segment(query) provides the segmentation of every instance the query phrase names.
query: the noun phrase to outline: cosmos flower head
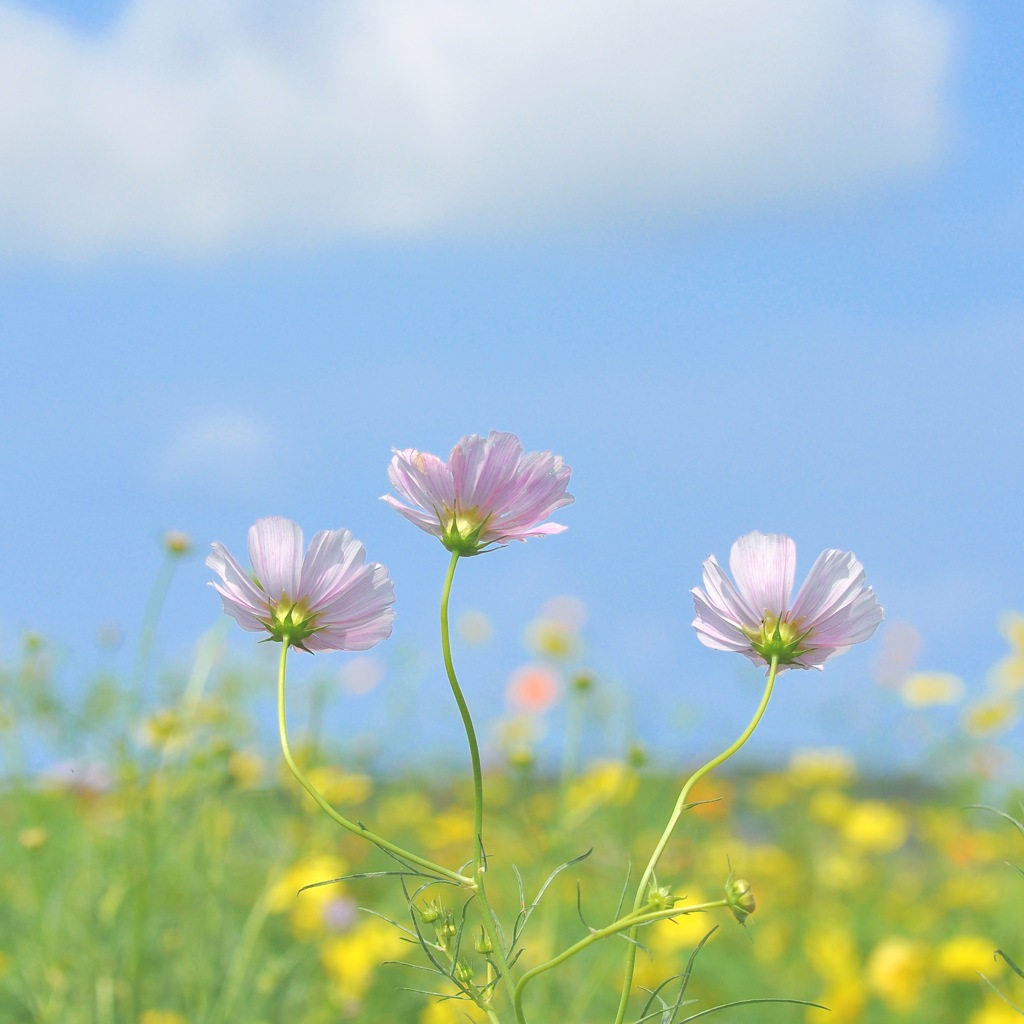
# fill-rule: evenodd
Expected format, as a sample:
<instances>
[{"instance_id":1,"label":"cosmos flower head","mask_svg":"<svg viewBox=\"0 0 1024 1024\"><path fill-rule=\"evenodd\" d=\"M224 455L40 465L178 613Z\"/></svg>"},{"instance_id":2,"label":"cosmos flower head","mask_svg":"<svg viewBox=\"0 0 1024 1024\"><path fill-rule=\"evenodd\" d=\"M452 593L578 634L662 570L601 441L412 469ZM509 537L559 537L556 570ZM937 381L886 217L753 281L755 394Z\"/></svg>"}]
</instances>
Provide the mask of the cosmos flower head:
<instances>
[{"instance_id":1,"label":"cosmos flower head","mask_svg":"<svg viewBox=\"0 0 1024 1024\"><path fill-rule=\"evenodd\" d=\"M215 542L205 564L220 578L209 583L221 594L224 611L248 631L269 633L269 638L311 652L330 650L360 651L368 649L392 634L394 587L386 569L378 563L366 563L364 547L345 529L317 532L304 555L302 528L287 518L276 516L259 519L248 531L249 557L254 571L247 573L223 545Z\"/></svg>"},{"instance_id":2,"label":"cosmos flower head","mask_svg":"<svg viewBox=\"0 0 1024 1024\"><path fill-rule=\"evenodd\" d=\"M786 536L753 532L737 540L732 546L729 563L733 584L712 554L703 564L703 588L692 589L696 615L693 624L702 643L714 649L739 652L758 665L768 665L774 656L780 668L821 668L826 660L871 637L884 616L871 587L866 586L863 567L852 553L831 549L821 552L796 596L792 599L796 558L796 543Z\"/></svg>"},{"instance_id":3,"label":"cosmos flower head","mask_svg":"<svg viewBox=\"0 0 1024 1024\"><path fill-rule=\"evenodd\" d=\"M447 549L462 556L474 555L512 541L560 533L567 528L560 524L542 522L554 511L575 501L566 491L571 469L549 451L525 454L517 435L492 430L486 438L476 435L465 436L453 448L446 463L437 456L412 449L396 450L388 469L389 482L408 505L388 494L382 499L423 530L439 538Z\"/></svg>"}]
</instances>

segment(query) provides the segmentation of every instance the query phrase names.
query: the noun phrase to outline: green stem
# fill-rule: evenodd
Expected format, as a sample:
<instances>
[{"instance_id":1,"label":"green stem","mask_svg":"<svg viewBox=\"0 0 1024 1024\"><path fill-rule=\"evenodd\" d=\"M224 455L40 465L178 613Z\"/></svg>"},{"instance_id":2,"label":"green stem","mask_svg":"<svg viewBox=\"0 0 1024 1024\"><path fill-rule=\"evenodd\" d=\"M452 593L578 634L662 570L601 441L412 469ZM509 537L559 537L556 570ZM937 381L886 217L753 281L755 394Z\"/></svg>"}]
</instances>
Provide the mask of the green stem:
<instances>
[{"instance_id":1,"label":"green stem","mask_svg":"<svg viewBox=\"0 0 1024 1024\"><path fill-rule=\"evenodd\" d=\"M451 652L449 617L450 595L459 554L453 551L445 578L441 600L440 617L442 652L447 676L464 725L470 753L474 788L474 864L473 879L481 909L482 922L502 979L507 986L513 983L502 936L496 924L496 919L487 897L484 878L487 867L483 839L483 780L479 747L471 715L456 674Z\"/></svg>"},{"instance_id":2,"label":"green stem","mask_svg":"<svg viewBox=\"0 0 1024 1024\"><path fill-rule=\"evenodd\" d=\"M145 694L149 673L151 659L159 620L180 556L168 553L161 566L149 597L144 614L131 676L130 691L129 723L133 722L142 712L145 705Z\"/></svg>"},{"instance_id":3,"label":"green stem","mask_svg":"<svg viewBox=\"0 0 1024 1024\"><path fill-rule=\"evenodd\" d=\"M628 929L633 929L631 936L635 938L635 932L640 926L660 920L671 919L682 915L710 910L728 906L728 900L722 899L685 908L674 907L657 909L650 909L651 903L600 929L595 929L588 935L561 953L527 971L516 986L514 997L514 1004L517 1020L521 1024L525 1019L522 1014L522 1000L525 986L537 976L560 965L595 942Z\"/></svg>"},{"instance_id":4,"label":"green stem","mask_svg":"<svg viewBox=\"0 0 1024 1024\"><path fill-rule=\"evenodd\" d=\"M336 811L312 784L298 766L293 758L287 734L285 707L285 685L288 642L283 641L279 666L278 693L278 720L280 741L285 761L294 776L322 810L334 821L349 831L369 841L383 850L393 854L407 862L444 877L464 887L475 888L474 879L448 869L404 849L375 834L362 825L348 820Z\"/></svg>"},{"instance_id":5,"label":"green stem","mask_svg":"<svg viewBox=\"0 0 1024 1024\"><path fill-rule=\"evenodd\" d=\"M641 877L634 903L634 914L642 906L655 871L682 812L686 809L688 797L694 785L702 778L732 756L747 742L759 723L767 707L773 690L778 668L778 657L772 657L766 683L759 706L744 731L732 745L693 773L682 788L669 821ZM630 931L630 941L627 948L624 981L618 1009L614 1024L623 1024L632 985L636 954L636 928Z\"/></svg>"}]
</instances>

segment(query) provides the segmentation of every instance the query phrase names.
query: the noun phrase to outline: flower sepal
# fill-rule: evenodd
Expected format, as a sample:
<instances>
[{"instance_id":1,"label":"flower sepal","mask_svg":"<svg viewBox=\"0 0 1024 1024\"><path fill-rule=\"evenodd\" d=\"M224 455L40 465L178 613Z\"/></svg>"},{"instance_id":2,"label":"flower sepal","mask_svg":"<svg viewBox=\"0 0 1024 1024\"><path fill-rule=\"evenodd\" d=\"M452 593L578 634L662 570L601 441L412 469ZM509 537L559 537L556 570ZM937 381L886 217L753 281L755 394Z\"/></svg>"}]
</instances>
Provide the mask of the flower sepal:
<instances>
[{"instance_id":1,"label":"flower sepal","mask_svg":"<svg viewBox=\"0 0 1024 1024\"><path fill-rule=\"evenodd\" d=\"M800 624L789 621L787 616L778 617L769 614L763 619L759 630L741 627L743 632L747 636L754 651L758 654L770 665L775 658L778 665L792 665L812 649L804 643L811 630L800 629Z\"/></svg>"}]
</instances>

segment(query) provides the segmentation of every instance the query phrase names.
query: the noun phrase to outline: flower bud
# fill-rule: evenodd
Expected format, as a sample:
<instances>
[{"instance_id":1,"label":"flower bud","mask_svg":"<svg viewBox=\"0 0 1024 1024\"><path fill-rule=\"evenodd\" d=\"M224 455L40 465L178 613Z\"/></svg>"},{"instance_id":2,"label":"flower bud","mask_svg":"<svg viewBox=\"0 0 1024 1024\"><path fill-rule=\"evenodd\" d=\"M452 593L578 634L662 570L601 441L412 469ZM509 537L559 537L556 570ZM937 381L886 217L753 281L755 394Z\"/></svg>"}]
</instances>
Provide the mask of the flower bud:
<instances>
[{"instance_id":1,"label":"flower bud","mask_svg":"<svg viewBox=\"0 0 1024 1024\"><path fill-rule=\"evenodd\" d=\"M572 687L578 692L586 692L590 690L594 687L596 681L594 675L588 670L579 670L572 676L571 683Z\"/></svg>"},{"instance_id":2,"label":"flower bud","mask_svg":"<svg viewBox=\"0 0 1024 1024\"><path fill-rule=\"evenodd\" d=\"M170 530L163 535L163 545L167 554L180 557L188 554L192 551L193 545L192 539L188 535L181 531L175 530Z\"/></svg>"},{"instance_id":3,"label":"flower bud","mask_svg":"<svg viewBox=\"0 0 1024 1024\"><path fill-rule=\"evenodd\" d=\"M435 922L441 917L442 909L437 901L432 901L424 906L415 905L415 910L423 923L431 924Z\"/></svg>"},{"instance_id":4,"label":"flower bud","mask_svg":"<svg viewBox=\"0 0 1024 1024\"><path fill-rule=\"evenodd\" d=\"M638 742L633 742L628 749L627 758L630 767L635 768L640 768L646 765L648 758L647 748L642 744Z\"/></svg>"},{"instance_id":5,"label":"flower bud","mask_svg":"<svg viewBox=\"0 0 1024 1024\"><path fill-rule=\"evenodd\" d=\"M671 886L663 886L659 887L652 885L647 894L647 903L652 910L658 910L667 909L675 905L676 901L671 892Z\"/></svg>"},{"instance_id":6,"label":"flower bud","mask_svg":"<svg viewBox=\"0 0 1024 1024\"><path fill-rule=\"evenodd\" d=\"M474 946L476 952L482 955L490 954L493 950L493 946L483 927L481 927L480 935L476 940Z\"/></svg>"},{"instance_id":7,"label":"flower bud","mask_svg":"<svg viewBox=\"0 0 1024 1024\"><path fill-rule=\"evenodd\" d=\"M464 960L458 960L455 964L453 970L453 976L456 981L463 985L467 985L472 984L475 973L471 965Z\"/></svg>"},{"instance_id":8,"label":"flower bud","mask_svg":"<svg viewBox=\"0 0 1024 1024\"><path fill-rule=\"evenodd\" d=\"M725 888L726 898L731 911L738 922L742 925L748 916L756 910L756 903L750 882L744 879L730 879Z\"/></svg>"}]
</instances>

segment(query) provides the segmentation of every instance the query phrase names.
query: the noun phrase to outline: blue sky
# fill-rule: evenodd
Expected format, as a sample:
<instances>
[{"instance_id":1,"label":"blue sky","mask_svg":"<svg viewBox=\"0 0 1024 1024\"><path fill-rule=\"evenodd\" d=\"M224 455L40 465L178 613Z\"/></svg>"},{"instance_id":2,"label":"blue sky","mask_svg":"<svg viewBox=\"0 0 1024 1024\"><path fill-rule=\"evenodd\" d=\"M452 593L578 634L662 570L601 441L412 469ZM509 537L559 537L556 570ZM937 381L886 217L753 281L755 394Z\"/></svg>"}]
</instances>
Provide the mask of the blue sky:
<instances>
[{"instance_id":1,"label":"blue sky","mask_svg":"<svg viewBox=\"0 0 1024 1024\"><path fill-rule=\"evenodd\" d=\"M588 602L592 660L635 699L637 728L665 750L701 746L657 709L685 702L708 730L732 729L757 687L755 674L695 642L689 594L704 558L753 528L793 535L803 572L825 546L856 551L892 621L910 621L923 635L922 665L959 672L973 688L1004 649L997 616L1024 605L1021 465L1024 279L1024 14L1020 5L820 0L582 4L374 3L285 5L157 0L82 5L1 1L0 18L0 330L4 339L0 636L8 656L23 629L59 639L70 680L96 663L95 630L111 620L135 635L168 527L242 551L247 527L257 516L281 512L313 530L348 526L393 573L399 600L395 642L430 649L445 552L379 502L392 446L446 452L462 434L507 428L574 467L567 533L465 563L455 601L488 611L499 629L488 678L466 686L482 702L516 662L518 633L548 596L571 592ZM869 669L882 638L817 673L792 673L764 744L842 741L878 753ZM160 656L183 660L219 611L199 557L183 566L168 598ZM835 707L852 710L846 735L835 735Z\"/></svg>"}]
</instances>

